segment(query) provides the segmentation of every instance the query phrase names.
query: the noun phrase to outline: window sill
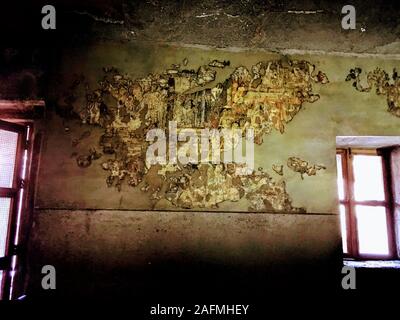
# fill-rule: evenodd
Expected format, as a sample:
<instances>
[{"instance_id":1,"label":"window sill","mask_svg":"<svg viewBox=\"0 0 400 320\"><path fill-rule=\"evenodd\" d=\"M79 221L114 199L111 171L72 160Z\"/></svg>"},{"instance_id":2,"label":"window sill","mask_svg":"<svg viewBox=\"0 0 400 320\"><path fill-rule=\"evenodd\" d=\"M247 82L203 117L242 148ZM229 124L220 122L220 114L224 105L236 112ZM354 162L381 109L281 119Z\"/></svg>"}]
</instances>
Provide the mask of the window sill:
<instances>
[{"instance_id":1,"label":"window sill","mask_svg":"<svg viewBox=\"0 0 400 320\"><path fill-rule=\"evenodd\" d=\"M400 269L400 260L372 260L356 261L354 260L344 259L343 262L344 265L356 268L361 268L380 269Z\"/></svg>"}]
</instances>

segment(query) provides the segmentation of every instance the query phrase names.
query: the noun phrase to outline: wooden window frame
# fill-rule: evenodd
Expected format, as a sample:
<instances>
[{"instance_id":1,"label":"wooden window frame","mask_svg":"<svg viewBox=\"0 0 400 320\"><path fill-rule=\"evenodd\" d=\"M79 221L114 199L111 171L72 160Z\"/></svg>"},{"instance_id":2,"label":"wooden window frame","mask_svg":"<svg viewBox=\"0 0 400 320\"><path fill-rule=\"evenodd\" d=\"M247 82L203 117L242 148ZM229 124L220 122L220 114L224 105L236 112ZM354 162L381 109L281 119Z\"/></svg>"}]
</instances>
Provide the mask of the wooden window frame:
<instances>
[{"instance_id":1,"label":"wooden window frame","mask_svg":"<svg viewBox=\"0 0 400 320\"><path fill-rule=\"evenodd\" d=\"M396 250L394 223L394 206L390 160L391 148L374 149L362 148L338 148L336 154L341 155L341 159L344 187L344 200L339 199L339 204L344 205L345 210L347 245L347 253L344 253L344 257L359 260L373 259L386 260L398 258ZM382 206L386 208L387 233L388 237L388 249L389 253L387 255L365 254L360 254L359 247L357 224L355 209L355 205L378 206ZM384 188L385 200L381 201L372 200L358 201L354 200L354 183L353 160L353 155L376 155L381 156L382 162L383 182Z\"/></svg>"},{"instance_id":2,"label":"wooden window frame","mask_svg":"<svg viewBox=\"0 0 400 320\"><path fill-rule=\"evenodd\" d=\"M8 197L12 199L7 238L5 256L0 259L0 268L3 272L3 277L0 300L9 300L11 287L15 286L18 290L17 295L24 290L24 282L25 264L25 257L24 255L27 243L28 235L27 233L31 223L31 215L33 208L33 192L34 188L31 184L35 181L33 173L33 158L37 161L33 151L37 147L37 143L40 139L34 142L34 129L33 122L25 120L20 121L12 120L9 123L7 118L7 122L0 119L0 129L18 133L18 138L16 156L16 161L14 171L13 184L11 188L0 188L0 196L4 197ZM19 260L16 260L18 272L13 280L11 275L13 258ZM24 194L21 199L22 203L21 209L20 222L19 226L17 223L19 212L19 203L20 193L23 188ZM27 150L27 155L25 173L25 177L23 177L23 167L25 150ZM13 243L18 231L19 239L17 244Z\"/></svg>"}]
</instances>

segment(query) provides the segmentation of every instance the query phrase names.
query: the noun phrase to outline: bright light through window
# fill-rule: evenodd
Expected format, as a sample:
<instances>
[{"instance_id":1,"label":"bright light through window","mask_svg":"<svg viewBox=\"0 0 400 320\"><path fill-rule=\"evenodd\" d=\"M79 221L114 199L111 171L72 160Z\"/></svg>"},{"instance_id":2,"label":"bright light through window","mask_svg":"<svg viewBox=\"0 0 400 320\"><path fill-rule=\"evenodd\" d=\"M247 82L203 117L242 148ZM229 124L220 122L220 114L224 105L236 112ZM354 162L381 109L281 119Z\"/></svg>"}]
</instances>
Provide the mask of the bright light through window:
<instances>
[{"instance_id":1,"label":"bright light through window","mask_svg":"<svg viewBox=\"0 0 400 320\"><path fill-rule=\"evenodd\" d=\"M17 146L18 140L18 133L4 130L0 129L0 147L1 145L0 152L0 187L11 188L13 183L16 155Z\"/></svg>"},{"instance_id":2,"label":"bright light through window","mask_svg":"<svg viewBox=\"0 0 400 320\"><path fill-rule=\"evenodd\" d=\"M386 215L386 208L378 206L375 207L371 206L356 205L356 209L357 225L358 229L359 251L362 254L369 254L386 255L389 253L388 242Z\"/></svg>"},{"instance_id":3,"label":"bright light through window","mask_svg":"<svg viewBox=\"0 0 400 320\"><path fill-rule=\"evenodd\" d=\"M343 175L342 160L342 156L340 155L336 155L338 178L337 179L337 185L338 189L339 199L342 200L344 199L344 182Z\"/></svg>"},{"instance_id":4,"label":"bright light through window","mask_svg":"<svg viewBox=\"0 0 400 320\"><path fill-rule=\"evenodd\" d=\"M387 164L385 160L388 154L385 150L371 150L341 149L336 156L338 173L337 174L337 184L339 201L340 223L342 238L343 253L351 257L360 258L374 258L379 259L390 258L393 253L391 252L389 242L392 236L388 227L390 220L389 214L391 209L390 199L385 188L384 166ZM356 240L347 243L347 238ZM387 172L391 172L389 167Z\"/></svg>"},{"instance_id":5,"label":"bright light through window","mask_svg":"<svg viewBox=\"0 0 400 320\"><path fill-rule=\"evenodd\" d=\"M341 225L342 243L343 251L344 253L348 253L347 246L347 238L346 219L346 214L345 210L346 210L344 205L340 205L340 221Z\"/></svg>"},{"instance_id":6,"label":"bright light through window","mask_svg":"<svg viewBox=\"0 0 400 320\"><path fill-rule=\"evenodd\" d=\"M382 166L382 161L380 156L360 155L355 155L353 160L354 180L354 196L356 201L373 200L385 200Z\"/></svg>"},{"instance_id":7,"label":"bright light through window","mask_svg":"<svg viewBox=\"0 0 400 320\"><path fill-rule=\"evenodd\" d=\"M11 205L11 198L0 198L0 257L4 257L5 256L6 248L6 241L8 232L9 220L10 211Z\"/></svg>"}]
</instances>

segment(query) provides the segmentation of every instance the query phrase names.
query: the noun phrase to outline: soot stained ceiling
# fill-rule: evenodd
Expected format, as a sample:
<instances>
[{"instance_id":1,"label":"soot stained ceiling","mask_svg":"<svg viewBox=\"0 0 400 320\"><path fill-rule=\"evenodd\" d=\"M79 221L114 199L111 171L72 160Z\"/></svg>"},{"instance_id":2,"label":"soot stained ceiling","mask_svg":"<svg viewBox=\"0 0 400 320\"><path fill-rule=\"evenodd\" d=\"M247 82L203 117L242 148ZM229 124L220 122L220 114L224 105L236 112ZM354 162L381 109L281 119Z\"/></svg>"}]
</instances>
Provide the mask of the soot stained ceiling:
<instances>
[{"instance_id":1,"label":"soot stained ceiling","mask_svg":"<svg viewBox=\"0 0 400 320\"><path fill-rule=\"evenodd\" d=\"M40 29L41 7L48 2L40 0L28 3L14 3L5 5L6 9L2 10L3 39L19 43L38 43L42 46L63 46L82 42L109 39L120 41L138 40L164 42L173 42L221 47L263 48L269 50L297 49L302 50L316 50L340 52L375 53L399 53L400 18L398 14L400 7L399 1L339 1L317 0L300 1L284 0L238 0L234 1L222 0L181 0L177 1L157 0L138 1L134 0L89 0L77 1L57 0L51 1L57 10L57 31L45 31ZM347 4L355 5L357 16L357 30L343 30L341 26L341 8Z\"/></svg>"}]
</instances>

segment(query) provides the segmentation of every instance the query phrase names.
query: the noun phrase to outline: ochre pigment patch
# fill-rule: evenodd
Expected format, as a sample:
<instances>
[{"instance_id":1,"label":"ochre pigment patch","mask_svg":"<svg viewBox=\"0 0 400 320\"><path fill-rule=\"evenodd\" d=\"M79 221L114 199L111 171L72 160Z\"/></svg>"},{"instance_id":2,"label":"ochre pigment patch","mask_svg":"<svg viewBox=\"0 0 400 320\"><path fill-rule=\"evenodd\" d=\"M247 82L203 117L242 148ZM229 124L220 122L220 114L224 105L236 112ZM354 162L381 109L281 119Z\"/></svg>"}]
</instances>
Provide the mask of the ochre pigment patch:
<instances>
[{"instance_id":1,"label":"ochre pigment patch","mask_svg":"<svg viewBox=\"0 0 400 320\"><path fill-rule=\"evenodd\" d=\"M236 129L244 135L246 130L250 129L254 130L254 143L262 144L264 135L276 130L283 134L286 126L302 108L304 102L316 102L320 96L313 92L313 83L325 84L329 81L323 72L315 70L315 66L306 61L276 60L260 62L252 66L250 70L242 66L237 67L225 82L209 87L216 78L216 69L228 66L230 61L213 60L207 65L200 66L197 70L181 69L179 64L161 73L154 73L140 79L132 79L128 76L122 75L114 68L103 68L104 76L97 89L90 92L87 85L86 105L79 110L75 109L83 124L99 126L104 130L99 142L105 155L113 155L115 159L109 159L101 165L108 172L107 183L108 187L115 186L119 191L124 181L133 188L137 186L154 201L165 199L177 207L188 208L213 208L226 201L238 201L244 197L249 201L249 210L262 211L303 211L304 209L292 207L290 198L286 190L284 180L276 181L262 169L249 171L240 164L217 164L212 162L199 164L168 164L158 165L155 171L145 163L146 150L149 145L145 138L148 131L155 128L168 131L168 122L175 121L178 125L178 131L190 128L195 130L208 129ZM78 157L78 163L83 167L89 167L92 161L99 158L100 154L93 149L90 154ZM283 166L273 168L277 174L283 175ZM240 170L246 174L237 174Z\"/></svg>"}]
</instances>

